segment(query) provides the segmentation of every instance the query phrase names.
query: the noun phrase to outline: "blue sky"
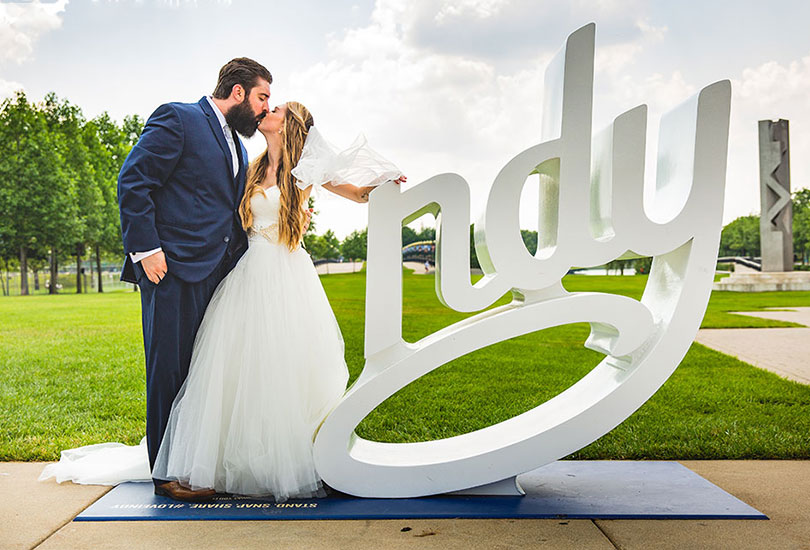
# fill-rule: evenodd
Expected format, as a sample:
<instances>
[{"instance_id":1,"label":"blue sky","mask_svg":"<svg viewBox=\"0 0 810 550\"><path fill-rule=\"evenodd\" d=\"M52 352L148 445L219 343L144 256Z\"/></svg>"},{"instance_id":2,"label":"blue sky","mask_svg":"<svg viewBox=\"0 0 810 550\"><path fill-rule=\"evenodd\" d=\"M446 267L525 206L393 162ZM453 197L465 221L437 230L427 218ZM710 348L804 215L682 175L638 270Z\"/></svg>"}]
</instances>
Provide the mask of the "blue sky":
<instances>
[{"instance_id":1,"label":"blue sky","mask_svg":"<svg viewBox=\"0 0 810 550\"><path fill-rule=\"evenodd\" d=\"M159 104L169 101L195 101L213 89L219 67L234 56L250 56L264 63L274 75L271 103L297 99L310 107L322 132L334 142L347 145L359 131L365 133L373 146L399 165L414 184L440 172L459 172L474 186L474 209L480 208L493 177L511 157L539 140L543 69L570 33L592 20L597 22L595 130L626 110L644 102L650 106L650 141L654 143L658 117L713 81L731 78L733 97L725 221L759 210L756 120L781 117L791 120L793 189L810 184L810 3L806 2L579 0L569 2L502 0L402 0L261 2L60 0L52 2L0 2L0 97L22 87L36 100L51 90L79 105L89 117L107 110L115 119L134 112L146 118ZM321 201L319 229L333 228L340 236L366 225L365 207L336 199ZM532 191L527 187L522 208L522 225L534 228ZM246 143L251 154L260 154L264 143L258 138Z\"/></svg>"}]
</instances>

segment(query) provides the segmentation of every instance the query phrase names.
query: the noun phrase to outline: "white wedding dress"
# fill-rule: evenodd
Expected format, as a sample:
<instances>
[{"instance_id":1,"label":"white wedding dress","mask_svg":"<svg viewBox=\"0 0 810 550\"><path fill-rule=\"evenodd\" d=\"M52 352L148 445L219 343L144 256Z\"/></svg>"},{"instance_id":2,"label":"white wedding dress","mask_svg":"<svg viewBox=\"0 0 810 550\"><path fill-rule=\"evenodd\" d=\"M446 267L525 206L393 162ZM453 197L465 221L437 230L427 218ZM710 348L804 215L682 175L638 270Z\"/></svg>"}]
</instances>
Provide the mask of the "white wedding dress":
<instances>
[{"instance_id":1,"label":"white wedding dress","mask_svg":"<svg viewBox=\"0 0 810 550\"><path fill-rule=\"evenodd\" d=\"M280 195L277 186L251 197L254 221L246 253L216 289L197 334L188 376L173 403L167 428L151 475L145 439L137 446L107 443L62 451L60 462L46 466L39 479L71 480L76 483L113 485L126 481L176 480L193 489L210 488L226 493L273 497L278 501L324 494L313 460L312 444L320 424L343 396L348 379L341 333L310 257L301 246L292 252L278 241ZM368 147L361 136L349 148L339 152L312 127L299 164L292 172L300 188L317 188L327 182L373 186L402 175L395 166Z\"/></svg>"},{"instance_id":2,"label":"white wedding dress","mask_svg":"<svg viewBox=\"0 0 810 550\"><path fill-rule=\"evenodd\" d=\"M192 489L213 488L220 492L259 496L272 495L278 500L316 495L321 486L312 458L312 441L319 425L344 394L348 378L342 336L311 259L301 246L292 252L278 241L279 188L273 187L251 199L254 222L249 235L249 249L216 290L208 306L196 338L188 376L174 403L152 474L156 479L178 480Z\"/></svg>"},{"instance_id":3,"label":"white wedding dress","mask_svg":"<svg viewBox=\"0 0 810 550\"><path fill-rule=\"evenodd\" d=\"M258 496L272 496L277 500L323 494L312 456L312 443L318 426L345 393L348 376L341 333L310 257L301 246L292 252L278 240L279 189L274 187L251 198L254 221L247 251L214 293L197 334L188 376L174 402L152 475L158 479L177 480L193 489L214 488L219 492ZM40 479L55 476L59 482L68 479L80 483L115 483L127 480L150 479L145 445L130 447L117 444L105 444L64 451L61 462L47 466Z\"/></svg>"}]
</instances>

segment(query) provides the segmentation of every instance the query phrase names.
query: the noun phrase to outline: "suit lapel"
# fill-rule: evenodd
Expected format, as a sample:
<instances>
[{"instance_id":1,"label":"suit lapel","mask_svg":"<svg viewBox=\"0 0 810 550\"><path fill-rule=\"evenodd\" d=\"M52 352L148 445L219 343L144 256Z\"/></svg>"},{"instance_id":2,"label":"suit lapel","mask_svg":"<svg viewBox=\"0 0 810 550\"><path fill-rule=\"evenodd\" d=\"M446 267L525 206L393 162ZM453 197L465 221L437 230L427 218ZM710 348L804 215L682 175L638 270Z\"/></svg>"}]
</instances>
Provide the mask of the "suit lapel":
<instances>
[{"instance_id":1,"label":"suit lapel","mask_svg":"<svg viewBox=\"0 0 810 550\"><path fill-rule=\"evenodd\" d=\"M217 141L225 156L224 160L227 162L228 173L230 174L233 182L233 167L231 153L224 136L222 128L217 117L213 111L211 106L207 98L203 97L199 102L200 105L206 117L210 127Z\"/></svg>"}]
</instances>

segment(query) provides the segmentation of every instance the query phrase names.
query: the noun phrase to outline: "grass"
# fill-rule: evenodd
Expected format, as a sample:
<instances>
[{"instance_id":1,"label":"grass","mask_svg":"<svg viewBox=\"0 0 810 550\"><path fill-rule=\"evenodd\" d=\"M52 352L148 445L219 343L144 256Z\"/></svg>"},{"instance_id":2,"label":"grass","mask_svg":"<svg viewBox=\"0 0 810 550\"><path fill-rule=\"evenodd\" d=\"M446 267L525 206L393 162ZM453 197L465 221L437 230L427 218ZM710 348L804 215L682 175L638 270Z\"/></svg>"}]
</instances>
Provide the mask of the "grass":
<instances>
[{"instance_id":1,"label":"grass","mask_svg":"<svg viewBox=\"0 0 810 550\"><path fill-rule=\"evenodd\" d=\"M138 294L126 291L105 294L11 297L0 300L0 460L53 460L61 449L109 440L135 444L144 434L145 410L143 361ZM702 346L694 344L679 368L661 390L627 421L599 440L571 456L578 458L688 459L747 458L810 458L810 387L788 381ZM585 324L558 327L502 342L453 361L399 391L367 417L357 430L361 436L380 441L419 441L468 432L514 416L541 403L573 384L601 360L601 355L581 347L589 331ZM322 280L346 340L346 358L353 381L363 366L364 273L323 276ZM433 276L405 275L403 336L411 342L465 317L440 305L435 295ZM778 322L732 315L727 312L810 304L810 292L740 294L723 292L713 294L703 326L716 327L786 326ZM609 277L573 276L563 280L569 291L602 290L639 298L647 279L642 276Z\"/></svg>"}]
</instances>

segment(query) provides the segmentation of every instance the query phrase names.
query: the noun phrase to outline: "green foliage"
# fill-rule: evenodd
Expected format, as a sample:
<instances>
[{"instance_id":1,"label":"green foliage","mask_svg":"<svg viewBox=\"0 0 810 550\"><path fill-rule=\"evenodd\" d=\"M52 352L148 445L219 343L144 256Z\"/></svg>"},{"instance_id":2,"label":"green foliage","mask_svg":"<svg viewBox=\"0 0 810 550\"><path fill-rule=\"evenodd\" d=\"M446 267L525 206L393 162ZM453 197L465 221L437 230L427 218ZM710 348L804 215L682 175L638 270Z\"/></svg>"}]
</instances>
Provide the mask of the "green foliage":
<instances>
[{"instance_id":1,"label":"green foliage","mask_svg":"<svg viewBox=\"0 0 810 550\"><path fill-rule=\"evenodd\" d=\"M402 226L402 246L406 246L414 242L418 242L419 238L417 232L409 226Z\"/></svg>"},{"instance_id":2,"label":"green foliage","mask_svg":"<svg viewBox=\"0 0 810 550\"><path fill-rule=\"evenodd\" d=\"M0 215L3 228L0 232L10 246L4 247L5 254L15 248L24 267L30 248L61 248L71 242L71 236L83 229L77 216L78 206L77 181L70 168L71 162L67 155L69 138L61 132L54 130L55 109L45 104L38 106L30 104L23 92L18 92L13 98L5 100L0 106ZM20 283L27 291L27 272L25 271Z\"/></svg>"},{"instance_id":3,"label":"green foliage","mask_svg":"<svg viewBox=\"0 0 810 550\"><path fill-rule=\"evenodd\" d=\"M530 254L534 255L536 252L538 244L538 235L537 231L533 231L524 229L521 229L521 236L525 246Z\"/></svg>"},{"instance_id":4,"label":"green foliage","mask_svg":"<svg viewBox=\"0 0 810 550\"><path fill-rule=\"evenodd\" d=\"M522 229L520 230L522 239L526 248L530 254L534 255L536 252L538 244L538 235L537 231ZM470 267L474 269L480 269L480 265L478 259L475 247L474 227L471 223L469 240L470 246Z\"/></svg>"},{"instance_id":5,"label":"green foliage","mask_svg":"<svg viewBox=\"0 0 810 550\"><path fill-rule=\"evenodd\" d=\"M144 121L136 116L126 117L122 129L105 113L89 122L84 118L80 108L49 93L41 103L31 103L22 91L0 104L0 255L5 266L14 254L20 259L22 293L27 293L27 269L43 270L45 258L50 259L52 274L56 271L58 262L70 254L79 262L88 251L94 251L99 262L102 253L122 254L117 202L116 181L121 165L140 133Z\"/></svg>"},{"instance_id":6,"label":"green foliage","mask_svg":"<svg viewBox=\"0 0 810 550\"><path fill-rule=\"evenodd\" d=\"M477 252L475 248L474 229L474 225L471 224L469 232L470 254L470 268L475 269L480 269L481 267L477 256Z\"/></svg>"},{"instance_id":7,"label":"green foliage","mask_svg":"<svg viewBox=\"0 0 810 550\"><path fill-rule=\"evenodd\" d=\"M632 266L635 270L637 275L645 274L649 274L652 264L652 257L643 257L631 261Z\"/></svg>"},{"instance_id":8,"label":"green foliage","mask_svg":"<svg viewBox=\"0 0 810 550\"><path fill-rule=\"evenodd\" d=\"M324 257L325 244L322 236L314 234L306 233L303 238L304 247L307 251L313 260L320 259Z\"/></svg>"},{"instance_id":9,"label":"green foliage","mask_svg":"<svg viewBox=\"0 0 810 550\"><path fill-rule=\"evenodd\" d=\"M810 259L810 189L802 189L793 193L793 236L794 252L803 264L807 264Z\"/></svg>"},{"instance_id":10,"label":"green foliage","mask_svg":"<svg viewBox=\"0 0 810 550\"><path fill-rule=\"evenodd\" d=\"M333 260L338 258L340 254L340 242L331 229L326 231L322 237L324 244L324 246L322 258L329 260Z\"/></svg>"},{"instance_id":11,"label":"green foliage","mask_svg":"<svg viewBox=\"0 0 810 550\"><path fill-rule=\"evenodd\" d=\"M423 241L435 241L436 236L436 232L435 227L422 227L416 234L416 242Z\"/></svg>"},{"instance_id":12,"label":"green foliage","mask_svg":"<svg viewBox=\"0 0 810 550\"><path fill-rule=\"evenodd\" d=\"M719 256L723 257L728 256L758 257L760 254L760 220L759 216L753 215L739 217L724 227L721 234L721 239L719 251Z\"/></svg>"},{"instance_id":13,"label":"green foliage","mask_svg":"<svg viewBox=\"0 0 810 550\"><path fill-rule=\"evenodd\" d=\"M356 230L346 237L341 245L341 252L344 257L350 260L365 260L367 256L367 229L360 231Z\"/></svg>"},{"instance_id":14,"label":"green foliage","mask_svg":"<svg viewBox=\"0 0 810 550\"><path fill-rule=\"evenodd\" d=\"M760 217L756 215L751 215L737 218L723 228L720 245L719 256L742 256L759 257L761 253L760 242ZM793 193L792 202L792 225L794 253L802 264L807 264L810 260L810 189L801 189Z\"/></svg>"}]
</instances>

